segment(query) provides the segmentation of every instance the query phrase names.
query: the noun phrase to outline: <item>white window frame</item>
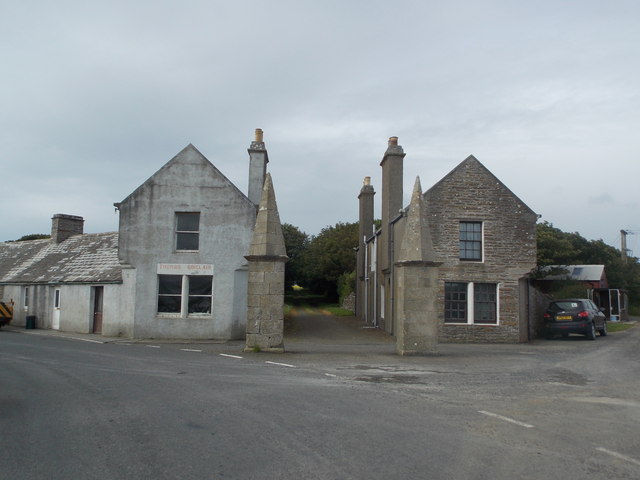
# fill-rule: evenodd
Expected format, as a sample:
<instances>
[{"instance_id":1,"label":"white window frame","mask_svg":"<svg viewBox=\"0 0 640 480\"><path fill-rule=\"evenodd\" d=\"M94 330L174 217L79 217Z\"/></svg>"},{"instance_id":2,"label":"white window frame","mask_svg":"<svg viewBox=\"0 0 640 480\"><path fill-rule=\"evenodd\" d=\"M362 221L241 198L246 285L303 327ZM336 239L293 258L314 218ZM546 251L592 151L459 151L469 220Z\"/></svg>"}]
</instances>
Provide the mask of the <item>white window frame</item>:
<instances>
[{"instance_id":1,"label":"white window frame","mask_svg":"<svg viewBox=\"0 0 640 480\"><path fill-rule=\"evenodd\" d=\"M175 212L174 241L174 247L176 252L198 252L200 248L200 236L201 212L196 212L187 211L183 212ZM198 215L198 230L179 230L178 227L179 220L178 219L180 215L195 215ZM178 240L181 234L193 235L197 236L198 245L198 249L182 249L178 248Z\"/></svg>"},{"instance_id":2,"label":"white window frame","mask_svg":"<svg viewBox=\"0 0 640 480\"><path fill-rule=\"evenodd\" d=\"M458 246L458 258L460 262L469 263L484 263L485 255L485 222L480 220L472 220L469 219L465 220L460 220L458 226L458 232L461 225L464 224L480 224L480 259L468 258L461 258L461 252Z\"/></svg>"},{"instance_id":3,"label":"white window frame","mask_svg":"<svg viewBox=\"0 0 640 480\"><path fill-rule=\"evenodd\" d=\"M156 303L156 314L158 317L173 318L207 318L213 316L213 304L214 276L211 274L202 275L172 274L175 276L181 276L181 295L180 312L158 312L158 299L160 295L159 290L159 277L162 275L173 275L171 274L164 273L162 274L158 274L157 280ZM191 277L206 276L211 278L211 291L210 295L198 295L201 296L210 298L211 304L211 311L208 313L199 313L197 312L189 313L189 281Z\"/></svg>"},{"instance_id":4,"label":"white window frame","mask_svg":"<svg viewBox=\"0 0 640 480\"><path fill-rule=\"evenodd\" d=\"M466 322L453 322L445 321L444 325L471 325L494 326L500 326L500 290L501 284L498 282L458 282L448 281L444 283L467 283ZM486 323L474 322L475 312L475 289L474 285L477 283L484 284L495 284L496 288L496 323Z\"/></svg>"},{"instance_id":5,"label":"white window frame","mask_svg":"<svg viewBox=\"0 0 640 480\"><path fill-rule=\"evenodd\" d=\"M29 312L30 300L30 288L29 286L25 286L23 292L23 308L25 312Z\"/></svg>"}]
</instances>

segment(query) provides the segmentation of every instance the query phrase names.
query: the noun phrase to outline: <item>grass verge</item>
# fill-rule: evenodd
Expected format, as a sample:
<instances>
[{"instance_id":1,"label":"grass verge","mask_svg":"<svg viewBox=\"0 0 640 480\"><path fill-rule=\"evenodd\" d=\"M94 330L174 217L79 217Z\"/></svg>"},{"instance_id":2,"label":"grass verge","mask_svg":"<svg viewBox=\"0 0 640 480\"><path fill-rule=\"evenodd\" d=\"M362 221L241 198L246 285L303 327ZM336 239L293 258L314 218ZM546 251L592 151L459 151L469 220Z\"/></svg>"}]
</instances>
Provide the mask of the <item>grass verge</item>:
<instances>
[{"instance_id":1,"label":"grass verge","mask_svg":"<svg viewBox=\"0 0 640 480\"><path fill-rule=\"evenodd\" d=\"M637 324L635 323L625 323L611 322L607 322L607 331L610 333L618 332L626 330L631 328L635 326Z\"/></svg>"}]
</instances>

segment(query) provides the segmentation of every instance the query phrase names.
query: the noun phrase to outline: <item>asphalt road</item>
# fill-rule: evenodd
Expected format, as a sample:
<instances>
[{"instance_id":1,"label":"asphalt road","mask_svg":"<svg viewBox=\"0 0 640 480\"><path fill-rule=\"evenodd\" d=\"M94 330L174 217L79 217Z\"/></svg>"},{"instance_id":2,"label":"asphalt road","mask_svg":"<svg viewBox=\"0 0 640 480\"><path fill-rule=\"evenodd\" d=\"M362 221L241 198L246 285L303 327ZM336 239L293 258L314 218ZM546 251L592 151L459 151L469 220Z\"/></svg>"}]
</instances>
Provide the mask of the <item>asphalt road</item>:
<instances>
[{"instance_id":1,"label":"asphalt road","mask_svg":"<svg viewBox=\"0 0 640 480\"><path fill-rule=\"evenodd\" d=\"M0 331L0 479L405 479L640 479L640 327L590 342L578 337L520 345L441 345L437 357L395 357L391 340L374 332L364 332L362 337L328 339L319 334L310 340L291 335L285 355L241 353L238 344L187 344L114 341L98 344L93 336L57 336L39 332Z\"/></svg>"}]
</instances>

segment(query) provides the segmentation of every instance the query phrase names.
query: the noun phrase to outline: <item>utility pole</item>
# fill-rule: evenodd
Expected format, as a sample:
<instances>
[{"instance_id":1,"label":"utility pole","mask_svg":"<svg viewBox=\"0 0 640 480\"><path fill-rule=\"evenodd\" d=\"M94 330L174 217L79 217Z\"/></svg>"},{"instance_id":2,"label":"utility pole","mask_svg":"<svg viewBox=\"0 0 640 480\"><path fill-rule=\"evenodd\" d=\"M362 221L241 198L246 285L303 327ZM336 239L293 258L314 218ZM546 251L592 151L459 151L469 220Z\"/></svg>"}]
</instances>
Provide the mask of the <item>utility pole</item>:
<instances>
[{"instance_id":1,"label":"utility pole","mask_svg":"<svg viewBox=\"0 0 640 480\"><path fill-rule=\"evenodd\" d=\"M626 265L628 260L628 255L630 251L627 247L627 235L636 233L635 231L627 230L620 230L621 236L621 258L622 262Z\"/></svg>"},{"instance_id":2,"label":"utility pole","mask_svg":"<svg viewBox=\"0 0 640 480\"><path fill-rule=\"evenodd\" d=\"M622 263L626 265L627 263L627 250L626 237L628 233L627 231L623 229L624 230L620 230L621 236L621 257Z\"/></svg>"}]
</instances>

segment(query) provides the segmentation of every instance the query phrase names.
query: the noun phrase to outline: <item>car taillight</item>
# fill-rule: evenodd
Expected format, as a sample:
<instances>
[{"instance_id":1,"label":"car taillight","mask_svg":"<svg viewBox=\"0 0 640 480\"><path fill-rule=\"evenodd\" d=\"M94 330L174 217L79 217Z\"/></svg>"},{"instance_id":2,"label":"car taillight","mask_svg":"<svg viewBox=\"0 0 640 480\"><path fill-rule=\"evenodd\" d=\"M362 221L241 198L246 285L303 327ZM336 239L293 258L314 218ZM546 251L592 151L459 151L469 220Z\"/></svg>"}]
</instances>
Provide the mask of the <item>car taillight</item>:
<instances>
[{"instance_id":1,"label":"car taillight","mask_svg":"<svg viewBox=\"0 0 640 480\"><path fill-rule=\"evenodd\" d=\"M581 318L588 318L589 315L587 311L583 311L577 314L577 316Z\"/></svg>"},{"instance_id":2,"label":"car taillight","mask_svg":"<svg viewBox=\"0 0 640 480\"><path fill-rule=\"evenodd\" d=\"M544 313L543 318L548 319L552 318L550 317L552 316L548 313Z\"/></svg>"}]
</instances>

